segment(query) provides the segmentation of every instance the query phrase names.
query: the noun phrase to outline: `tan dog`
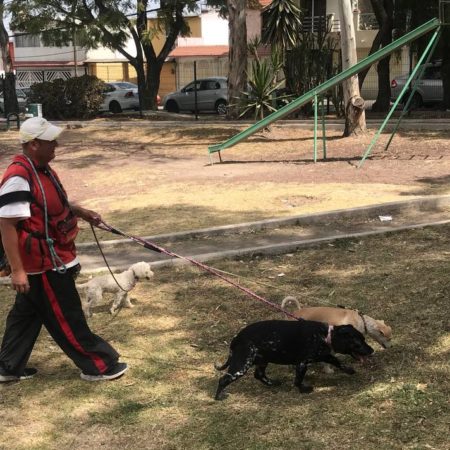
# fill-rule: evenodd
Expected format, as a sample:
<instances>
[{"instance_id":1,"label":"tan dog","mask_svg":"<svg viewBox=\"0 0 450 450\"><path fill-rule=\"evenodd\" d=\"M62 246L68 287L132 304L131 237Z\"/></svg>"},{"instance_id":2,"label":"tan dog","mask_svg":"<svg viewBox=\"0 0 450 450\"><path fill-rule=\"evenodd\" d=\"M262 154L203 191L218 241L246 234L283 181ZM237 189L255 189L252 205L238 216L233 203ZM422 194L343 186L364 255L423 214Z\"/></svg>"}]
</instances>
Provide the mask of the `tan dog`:
<instances>
[{"instance_id":1,"label":"tan dog","mask_svg":"<svg viewBox=\"0 0 450 450\"><path fill-rule=\"evenodd\" d=\"M294 316L308 320L323 322L336 326L341 325L351 325L363 334L366 334L380 344L383 348L387 348L391 346L392 329L382 320L378 320L354 310L341 308L329 307L301 307L298 301L295 297L289 296L283 299L281 306L284 309L291 302L297 306L298 310L292 313Z\"/></svg>"}]
</instances>

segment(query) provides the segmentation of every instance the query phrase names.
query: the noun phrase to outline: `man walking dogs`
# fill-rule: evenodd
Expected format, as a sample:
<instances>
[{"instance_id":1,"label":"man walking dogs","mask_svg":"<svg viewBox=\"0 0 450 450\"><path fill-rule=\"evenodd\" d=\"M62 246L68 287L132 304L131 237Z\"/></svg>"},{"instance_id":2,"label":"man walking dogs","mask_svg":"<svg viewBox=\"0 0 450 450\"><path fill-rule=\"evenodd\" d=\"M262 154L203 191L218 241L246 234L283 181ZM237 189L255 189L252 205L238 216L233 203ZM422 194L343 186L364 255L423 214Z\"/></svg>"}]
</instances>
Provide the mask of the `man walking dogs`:
<instances>
[{"instance_id":1,"label":"man walking dogs","mask_svg":"<svg viewBox=\"0 0 450 450\"><path fill-rule=\"evenodd\" d=\"M104 340L91 332L85 319L74 280L80 269L76 253L74 241L78 231L77 217L95 225L102 220L98 214L69 202L65 191L56 173L48 164L54 159L57 140L62 130L39 116L24 121L19 132L23 153L14 157L12 162L4 174L0 187L0 233L11 270L11 284L17 292L15 302L7 317L4 335L0 349L0 382L15 381L30 378L38 371L26 365L43 324L55 341L66 354L81 370L81 379L89 381L113 380L121 376L128 368L125 363L118 362L119 354Z\"/></svg>"}]
</instances>

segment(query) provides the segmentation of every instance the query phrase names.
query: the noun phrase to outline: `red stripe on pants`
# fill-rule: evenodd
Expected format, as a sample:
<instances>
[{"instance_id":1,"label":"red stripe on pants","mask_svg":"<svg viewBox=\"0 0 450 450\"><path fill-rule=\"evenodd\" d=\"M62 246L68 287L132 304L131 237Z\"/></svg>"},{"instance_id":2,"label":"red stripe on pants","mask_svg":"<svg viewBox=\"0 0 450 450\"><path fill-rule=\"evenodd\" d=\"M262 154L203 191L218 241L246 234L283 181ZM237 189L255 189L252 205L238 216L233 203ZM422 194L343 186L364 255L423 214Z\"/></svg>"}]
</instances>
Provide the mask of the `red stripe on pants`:
<instances>
[{"instance_id":1,"label":"red stripe on pants","mask_svg":"<svg viewBox=\"0 0 450 450\"><path fill-rule=\"evenodd\" d=\"M107 369L105 362L97 355L91 352L86 352L76 338L69 324L65 318L62 311L55 294L51 286L45 273L42 274L44 290L50 302L52 309L59 324L64 334L73 347L82 354L89 357L97 368L100 373L104 373Z\"/></svg>"}]
</instances>

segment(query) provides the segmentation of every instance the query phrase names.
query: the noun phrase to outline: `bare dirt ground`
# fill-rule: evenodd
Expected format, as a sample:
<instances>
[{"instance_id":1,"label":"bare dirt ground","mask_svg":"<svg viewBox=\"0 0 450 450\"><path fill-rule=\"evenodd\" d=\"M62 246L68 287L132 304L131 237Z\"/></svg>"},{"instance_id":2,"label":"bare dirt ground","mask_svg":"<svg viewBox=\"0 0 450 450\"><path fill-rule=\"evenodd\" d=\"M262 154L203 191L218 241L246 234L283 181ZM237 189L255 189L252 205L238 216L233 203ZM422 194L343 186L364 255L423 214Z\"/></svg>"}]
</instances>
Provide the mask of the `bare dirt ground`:
<instances>
[{"instance_id":1,"label":"bare dirt ground","mask_svg":"<svg viewBox=\"0 0 450 450\"><path fill-rule=\"evenodd\" d=\"M274 126L270 132L259 133L240 144L222 152L223 163L219 164L218 154L208 155L208 146L223 141L243 128L235 124L184 123L174 124L138 121L114 122L101 119L83 125L78 129L68 129L61 138L54 164L73 200L98 211L109 221L130 231L147 235L291 215L346 208L431 195L450 194L450 132L405 132L397 134L387 153L383 147L390 135L383 135L369 158L361 168L356 168L374 134L373 129L365 136L342 139L337 131L327 131L327 160L313 163L313 131L287 126ZM12 155L19 150L16 130L0 134L0 170L4 170ZM320 140L318 157L323 156Z\"/></svg>"},{"instance_id":2,"label":"bare dirt ground","mask_svg":"<svg viewBox=\"0 0 450 450\"><path fill-rule=\"evenodd\" d=\"M43 330L29 362L39 373L34 379L0 386L0 449L24 450L143 449L198 449L249 450L294 448L315 449L448 449L449 371L449 224L378 236L342 240L284 255L218 261L214 266L264 297L279 303L285 295L295 295L305 304L345 305L386 321L393 329L393 347L385 351L376 346L376 354L351 377L343 373L325 374L313 367L306 377L316 392L301 396L292 385L293 373L286 367L272 365L267 372L284 383L271 390L256 382L251 374L229 387L230 398L218 403L212 399L219 375L212 363L224 361L231 338L247 323L281 316L210 275L188 266L155 270L155 278L138 284L132 294L134 308L121 310L119 315L110 316L108 299L97 307L88 325L118 349L131 368L124 377L111 383L87 383L79 379L79 371ZM144 235L357 206L450 193L448 133L403 133L396 137L388 153L383 153L381 143L362 169L355 168L372 135L343 140L337 132L328 132L328 162L312 163L312 131L278 126L222 153L225 163L210 165L207 146L222 141L239 130L236 125L181 124L177 127L137 122L110 123L101 120L65 132L54 163L72 199L101 212L107 221L134 234ZM0 171L18 149L17 132L0 133ZM0 327L1 331L15 295L8 286L0 286ZM84 229L81 238L93 239Z\"/></svg>"}]
</instances>

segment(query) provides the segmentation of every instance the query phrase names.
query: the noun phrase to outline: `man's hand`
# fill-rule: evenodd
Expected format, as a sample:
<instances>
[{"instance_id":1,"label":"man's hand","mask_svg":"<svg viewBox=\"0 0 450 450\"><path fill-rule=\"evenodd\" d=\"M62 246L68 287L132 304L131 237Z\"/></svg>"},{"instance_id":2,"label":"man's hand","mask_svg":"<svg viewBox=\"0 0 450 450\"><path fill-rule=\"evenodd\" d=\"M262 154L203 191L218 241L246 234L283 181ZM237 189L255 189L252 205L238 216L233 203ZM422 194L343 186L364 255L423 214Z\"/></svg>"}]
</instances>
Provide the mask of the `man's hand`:
<instances>
[{"instance_id":1,"label":"man's hand","mask_svg":"<svg viewBox=\"0 0 450 450\"><path fill-rule=\"evenodd\" d=\"M93 225L99 225L102 221L101 215L94 211L83 208L75 204L71 204L71 208L74 214L78 217L84 220Z\"/></svg>"},{"instance_id":2,"label":"man's hand","mask_svg":"<svg viewBox=\"0 0 450 450\"><path fill-rule=\"evenodd\" d=\"M18 293L26 293L28 292L30 288L28 280L28 276L24 270L19 270L11 273L11 283L14 290Z\"/></svg>"}]
</instances>

